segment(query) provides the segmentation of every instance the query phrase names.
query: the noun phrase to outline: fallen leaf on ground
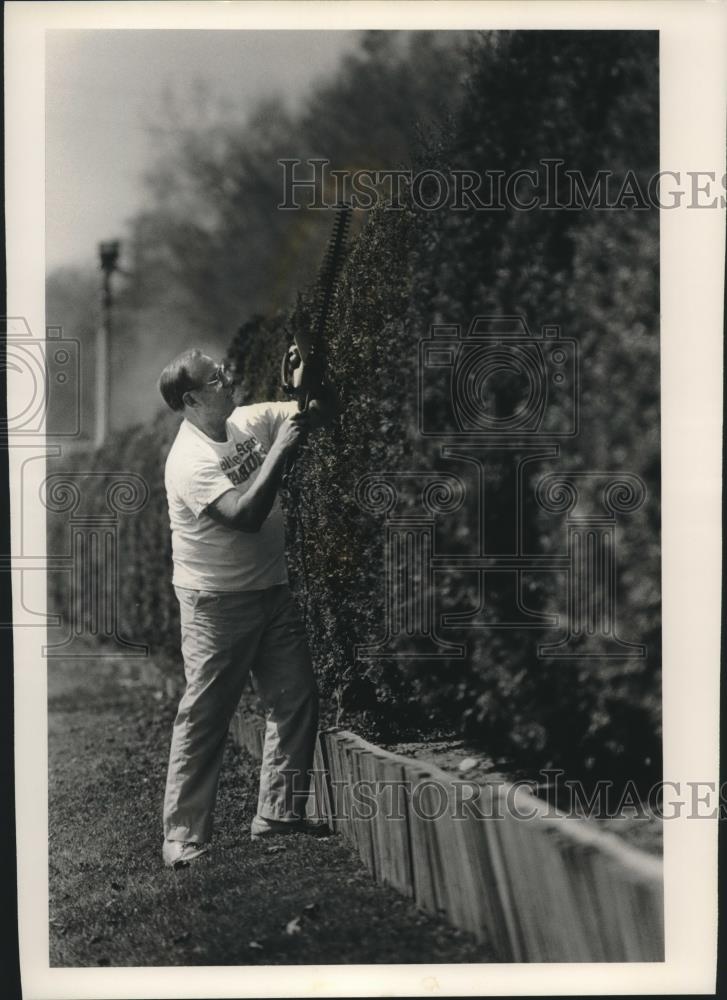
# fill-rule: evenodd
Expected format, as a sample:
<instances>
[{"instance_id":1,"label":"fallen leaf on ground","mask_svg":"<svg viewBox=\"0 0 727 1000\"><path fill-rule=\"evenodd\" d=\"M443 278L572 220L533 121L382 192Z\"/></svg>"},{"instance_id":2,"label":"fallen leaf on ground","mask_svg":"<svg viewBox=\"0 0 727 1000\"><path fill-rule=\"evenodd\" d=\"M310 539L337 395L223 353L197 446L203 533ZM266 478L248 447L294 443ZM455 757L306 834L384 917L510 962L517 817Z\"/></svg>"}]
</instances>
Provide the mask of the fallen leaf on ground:
<instances>
[{"instance_id":1,"label":"fallen leaf on ground","mask_svg":"<svg viewBox=\"0 0 727 1000\"><path fill-rule=\"evenodd\" d=\"M274 845L266 848L265 853L269 854L273 854L282 852L286 850L286 847L283 845Z\"/></svg>"},{"instance_id":2,"label":"fallen leaf on ground","mask_svg":"<svg viewBox=\"0 0 727 1000\"><path fill-rule=\"evenodd\" d=\"M286 934L291 935L297 934L301 932L301 927L300 925L301 921L301 917L296 917L287 923L286 928Z\"/></svg>"},{"instance_id":3,"label":"fallen leaf on ground","mask_svg":"<svg viewBox=\"0 0 727 1000\"><path fill-rule=\"evenodd\" d=\"M262 950L263 946L259 942L255 941L250 941L248 945L249 948L258 950Z\"/></svg>"}]
</instances>

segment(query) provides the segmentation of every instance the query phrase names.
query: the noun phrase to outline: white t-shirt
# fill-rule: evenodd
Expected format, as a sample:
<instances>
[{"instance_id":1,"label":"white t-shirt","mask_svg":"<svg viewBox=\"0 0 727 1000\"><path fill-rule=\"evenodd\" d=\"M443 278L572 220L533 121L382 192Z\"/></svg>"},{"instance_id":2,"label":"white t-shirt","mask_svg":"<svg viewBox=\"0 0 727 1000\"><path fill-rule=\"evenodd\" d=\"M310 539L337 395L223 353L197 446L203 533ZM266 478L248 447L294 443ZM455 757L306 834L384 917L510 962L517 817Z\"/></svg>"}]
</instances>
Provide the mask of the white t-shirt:
<instances>
[{"instance_id":1,"label":"white t-shirt","mask_svg":"<svg viewBox=\"0 0 727 1000\"><path fill-rule=\"evenodd\" d=\"M284 419L297 410L297 404L271 402L236 408L226 422L227 438L225 442L215 442L185 419L181 425L166 462L165 479L171 529L174 567L173 585L188 589L229 592L265 589L288 581L284 552L284 523L278 497L259 532L248 533L228 528L214 521L207 512L207 507L232 487L244 494L253 483Z\"/></svg>"}]
</instances>

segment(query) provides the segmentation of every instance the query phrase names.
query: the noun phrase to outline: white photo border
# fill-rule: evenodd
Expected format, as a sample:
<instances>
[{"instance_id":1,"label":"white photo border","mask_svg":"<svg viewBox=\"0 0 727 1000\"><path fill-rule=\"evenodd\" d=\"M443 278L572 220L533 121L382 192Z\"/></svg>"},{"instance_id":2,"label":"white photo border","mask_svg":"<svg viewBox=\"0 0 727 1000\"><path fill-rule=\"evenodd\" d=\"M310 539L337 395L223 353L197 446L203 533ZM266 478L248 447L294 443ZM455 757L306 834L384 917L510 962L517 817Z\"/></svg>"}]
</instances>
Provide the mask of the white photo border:
<instances>
[{"instance_id":1,"label":"white photo border","mask_svg":"<svg viewBox=\"0 0 727 1000\"><path fill-rule=\"evenodd\" d=\"M363 28L418 29L651 29L660 31L661 170L725 172L725 108L727 101L727 7L724 2L489 3L485 2L312 2L7 3L5 9L7 316L25 316L35 337L44 336L44 244L45 238L44 31L55 28L116 29L160 28L349 30ZM717 819L676 819L664 824L666 959L665 963L421 965L260 967L49 968L48 927L48 815L46 661L41 654L44 635L28 628L15 630L16 790L20 951L23 991L27 1000L97 998L321 996L446 996L712 993L715 989L717 926ZM721 549L722 365L725 212L719 208L661 210L662 485L664 780L718 782ZM13 553L17 551L20 514L19 472L23 448L9 448ZM23 497L23 516L34 518L38 538L45 538L45 511ZM46 609L43 574L27 595L36 609Z\"/></svg>"}]
</instances>

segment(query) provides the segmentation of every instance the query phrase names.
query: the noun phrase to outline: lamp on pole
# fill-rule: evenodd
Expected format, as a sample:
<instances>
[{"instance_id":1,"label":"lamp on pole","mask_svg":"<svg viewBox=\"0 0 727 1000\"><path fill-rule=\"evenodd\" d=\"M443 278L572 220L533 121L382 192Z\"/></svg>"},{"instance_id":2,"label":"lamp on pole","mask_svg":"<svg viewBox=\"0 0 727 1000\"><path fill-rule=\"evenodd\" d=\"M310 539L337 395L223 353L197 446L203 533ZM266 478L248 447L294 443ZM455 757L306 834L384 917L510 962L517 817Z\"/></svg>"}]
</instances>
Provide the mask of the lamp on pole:
<instances>
[{"instance_id":1,"label":"lamp on pole","mask_svg":"<svg viewBox=\"0 0 727 1000\"><path fill-rule=\"evenodd\" d=\"M108 431L110 406L109 363L112 297L111 288L111 276L116 269L120 250L120 241L102 241L99 245L100 266L103 273L101 304L101 316L97 331L96 350L96 413L95 444L97 448L103 445Z\"/></svg>"}]
</instances>

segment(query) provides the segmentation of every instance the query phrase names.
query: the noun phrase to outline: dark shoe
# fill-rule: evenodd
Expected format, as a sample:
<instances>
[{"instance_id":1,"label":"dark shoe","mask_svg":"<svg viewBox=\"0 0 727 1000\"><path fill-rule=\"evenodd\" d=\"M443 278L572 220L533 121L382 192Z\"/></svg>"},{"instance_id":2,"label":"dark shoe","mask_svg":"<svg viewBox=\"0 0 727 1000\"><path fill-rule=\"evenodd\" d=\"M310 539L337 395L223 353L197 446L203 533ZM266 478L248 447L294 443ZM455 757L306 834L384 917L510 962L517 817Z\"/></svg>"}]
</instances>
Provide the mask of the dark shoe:
<instances>
[{"instance_id":1,"label":"dark shoe","mask_svg":"<svg viewBox=\"0 0 727 1000\"><path fill-rule=\"evenodd\" d=\"M251 823L251 837L253 841L275 836L290 834L301 834L318 837L326 837L331 835L331 829L324 823L313 822L308 820L280 821L267 819L256 815Z\"/></svg>"}]
</instances>

